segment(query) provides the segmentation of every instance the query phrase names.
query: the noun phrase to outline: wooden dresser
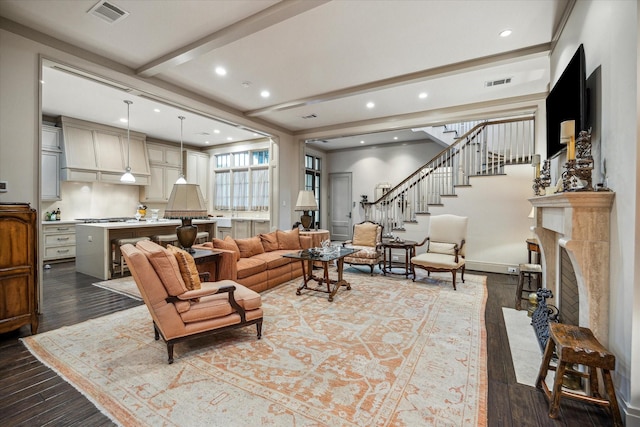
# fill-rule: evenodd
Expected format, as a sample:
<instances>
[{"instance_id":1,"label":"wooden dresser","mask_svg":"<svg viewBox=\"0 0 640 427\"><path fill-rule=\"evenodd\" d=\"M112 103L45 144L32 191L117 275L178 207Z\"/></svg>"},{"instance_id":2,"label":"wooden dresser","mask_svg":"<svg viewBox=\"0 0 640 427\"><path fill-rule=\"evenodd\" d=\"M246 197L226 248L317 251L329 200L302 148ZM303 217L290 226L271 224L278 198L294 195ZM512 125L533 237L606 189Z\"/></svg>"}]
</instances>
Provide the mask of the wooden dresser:
<instances>
[{"instance_id":1,"label":"wooden dresser","mask_svg":"<svg viewBox=\"0 0 640 427\"><path fill-rule=\"evenodd\" d=\"M26 324L30 324L32 334L37 333L38 321L38 296L36 287L37 261L37 246L36 211L26 203L0 203L0 333L6 332L17 329Z\"/></svg>"}]
</instances>

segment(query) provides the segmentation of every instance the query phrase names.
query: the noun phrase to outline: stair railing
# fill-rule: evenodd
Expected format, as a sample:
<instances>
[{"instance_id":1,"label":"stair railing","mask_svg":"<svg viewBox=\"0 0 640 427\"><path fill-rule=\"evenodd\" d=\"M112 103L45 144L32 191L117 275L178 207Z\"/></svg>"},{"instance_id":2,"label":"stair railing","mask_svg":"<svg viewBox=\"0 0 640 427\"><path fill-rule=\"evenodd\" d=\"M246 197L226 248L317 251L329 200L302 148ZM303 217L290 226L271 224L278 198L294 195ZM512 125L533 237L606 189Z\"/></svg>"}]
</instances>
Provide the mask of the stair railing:
<instances>
[{"instance_id":1,"label":"stair railing","mask_svg":"<svg viewBox=\"0 0 640 427\"><path fill-rule=\"evenodd\" d=\"M455 196L455 187L469 185L469 176L495 175L504 174L504 165L530 163L534 150L534 116L528 116L519 118L485 121L476 124L454 143L443 150L427 163L375 201L365 204L365 219L377 222L383 225L387 234L404 229L405 222L416 222L417 215L428 213L430 205L442 205L442 197Z\"/></svg>"}]
</instances>

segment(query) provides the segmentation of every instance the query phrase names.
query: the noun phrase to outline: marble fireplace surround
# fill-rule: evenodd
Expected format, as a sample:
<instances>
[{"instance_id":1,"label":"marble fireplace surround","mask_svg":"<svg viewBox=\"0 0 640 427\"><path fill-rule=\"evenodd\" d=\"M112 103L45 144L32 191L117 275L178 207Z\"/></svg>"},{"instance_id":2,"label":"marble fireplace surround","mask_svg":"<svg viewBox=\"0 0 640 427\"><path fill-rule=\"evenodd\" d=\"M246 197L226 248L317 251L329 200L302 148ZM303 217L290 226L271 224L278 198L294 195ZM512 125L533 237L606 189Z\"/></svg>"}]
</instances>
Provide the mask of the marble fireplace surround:
<instances>
[{"instance_id":1,"label":"marble fireplace surround","mask_svg":"<svg viewBox=\"0 0 640 427\"><path fill-rule=\"evenodd\" d=\"M615 192L566 192L528 199L536 210L536 223L534 231L539 241L542 254L543 278L544 286L553 292L554 300L548 301L559 308L563 301L558 301L561 283L560 260L560 248L564 248L568 254L574 269L578 286L579 304L579 326L590 328L603 345L608 346L609 296L609 264L610 214Z\"/></svg>"}]
</instances>

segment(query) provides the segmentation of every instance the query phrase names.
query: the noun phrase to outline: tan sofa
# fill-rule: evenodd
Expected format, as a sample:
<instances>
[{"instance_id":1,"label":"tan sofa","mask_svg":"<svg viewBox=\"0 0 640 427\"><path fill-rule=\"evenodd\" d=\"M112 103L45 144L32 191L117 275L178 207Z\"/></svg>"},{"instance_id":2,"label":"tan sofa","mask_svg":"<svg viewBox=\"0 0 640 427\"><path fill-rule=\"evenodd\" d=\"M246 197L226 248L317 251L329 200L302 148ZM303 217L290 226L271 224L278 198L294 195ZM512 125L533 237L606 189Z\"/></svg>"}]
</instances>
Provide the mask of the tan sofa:
<instances>
[{"instance_id":1,"label":"tan sofa","mask_svg":"<svg viewBox=\"0 0 640 427\"><path fill-rule=\"evenodd\" d=\"M301 261L282 257L282 255L310 248L312 243L311 236L301 236L298 229L288 231L277 230L270 233L257 235L250 238L234 239L228 236L223 240L215 238L210 242L192 246L197 249L205 249L221 251L220 270L218 274L218 280L232 280L257 292L261 292L303 275Z\"/></svg>"}]
</instances>

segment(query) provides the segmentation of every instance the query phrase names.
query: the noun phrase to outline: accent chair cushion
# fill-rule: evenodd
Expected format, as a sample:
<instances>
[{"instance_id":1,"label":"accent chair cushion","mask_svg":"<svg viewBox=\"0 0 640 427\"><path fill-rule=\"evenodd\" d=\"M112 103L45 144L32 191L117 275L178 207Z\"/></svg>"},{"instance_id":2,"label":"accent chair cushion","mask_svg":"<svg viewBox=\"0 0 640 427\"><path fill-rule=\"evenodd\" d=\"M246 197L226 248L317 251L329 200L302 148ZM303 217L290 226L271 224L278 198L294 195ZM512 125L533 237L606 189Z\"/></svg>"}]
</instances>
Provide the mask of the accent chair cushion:
<instances>
[{"instance_id":1,"label":"accent chair cushion","mask_svg":"<svg viewBox=\"0 0 640 427\"><path fill-rule=\"evenodd\" d=\"M161 280L167 292L171 296L175 296L183 294L187 289L181 274L178 263L175 256L163 247L151 241L141 241L136 244L136 248L140 249L149 260L157 274Z\"/></svg>"},{"instance_id":2,"label":"accent chair cushion","mask_svg":"<svg viewBox=\"0 0 640 427\"><path fill-rule=\"evenodd\" d=\"M201 289L201 283L198 271L193 256L186 251L169 244L166 249L175 256L184 282L188 290L194 290Z\"/></svg>"},{"instance_id":3,"label":"accent chair cushion","mask_svg":"<svg viewBox=\"0 0 640 427\"><path fill-rule=\"evenodd\" d=\"M459 255L457 263L455 260L455 256L436 253L424 253L411 258L411 263L417 265L427 268L444 269L450 270L462 267L465 263L465 259Z\"/></svg>"},{"instance_id":4,"label":"accent chair cushion","mask_svg":"<svg viewBox=\"0 0 640 427\"><path fill-rule=\"evenodd\" d=\"M236 244L239 249L240 254L240 258L248 258L265 252L261 241L258 236L242 239L235 239Z\"/></svg>"},{"instance_id":5,"label":"accent chair cushion","mask_svg":"<svg viewBox=\"0 0 640 427\"><path fill-rule=\"evenodd\" d=\"M240 250L234 239L227 235L224 240L216 238L213 239L213 247L217 249L223 249L232 251L236 253L236 261L240 260L241 255L240 254Z\"/></svg>"},{"instance_id":6,"label":"accent chair cushion","mask_svg":"<svg viewBox=\"0 0 640 427\"><path fill-rule=\"evenodd\" d=\"M354 227L354 232L352 242L353 246L364 246L375 247L377 242L378 233L378 229L379 225L372 223L364 223L362 224L356 224Z\"/></svg>"},{"instance_id":7,"label":"accent chair cushion","mask_svg":"<svg viewBox=\"0 0 640 427\"><path fill-rule=\"evenodd\" d=\"M450 255L455 255L455 250L456 244L452 243L434 242L430 241L428 247L428 251L426 252L432 253L436 253Z\"/></svg>"},{"instance_id":8,"label":"accent chair cushion","mask_svg":"<svg viewBox=\"0 0 640 427\"><path fill-rule=\"evenodd\" d=\"M263 247L265 252L269 252L274 251L279 249L278 240L276 231L265 234L260 234L259 236Z\"/></svg>"},{"instance_id":9,"label":"accent chair cushion","mask_svg":"<svg viewBox=\"0 0 640 427\"><path fill-rule=\"evenodd\" d=\"M302 249L300 243L299 232L298 228L288 231L276 230L278 241L278 249L291 249L295 250Z\"/></svg>"}]
</instances>

